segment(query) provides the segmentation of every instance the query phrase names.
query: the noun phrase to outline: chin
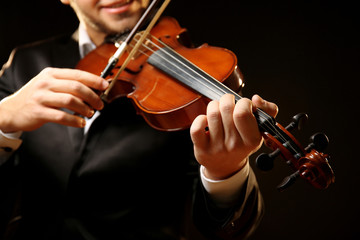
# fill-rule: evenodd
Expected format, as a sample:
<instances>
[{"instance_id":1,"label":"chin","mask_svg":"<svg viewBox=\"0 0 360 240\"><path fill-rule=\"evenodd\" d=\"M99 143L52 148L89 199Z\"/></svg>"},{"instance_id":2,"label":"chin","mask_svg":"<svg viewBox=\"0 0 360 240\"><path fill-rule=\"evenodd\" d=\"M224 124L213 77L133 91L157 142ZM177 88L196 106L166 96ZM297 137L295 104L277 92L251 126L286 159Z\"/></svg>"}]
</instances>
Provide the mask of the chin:
<instances>
[{"instance_id":1,"label":"chin","mask_svg":"<svg viewBox=\"0 0 360 240\"><path fill-rule=\"evenodd\" d=\"M111 21L109 21L110 25L109 24L105 24L107 25L109 30L112 32L120 33L131 29L135 26L139 18L137 17L133 17L129 18L124 18L118 19Z\"/></svg>"}]
</instances>

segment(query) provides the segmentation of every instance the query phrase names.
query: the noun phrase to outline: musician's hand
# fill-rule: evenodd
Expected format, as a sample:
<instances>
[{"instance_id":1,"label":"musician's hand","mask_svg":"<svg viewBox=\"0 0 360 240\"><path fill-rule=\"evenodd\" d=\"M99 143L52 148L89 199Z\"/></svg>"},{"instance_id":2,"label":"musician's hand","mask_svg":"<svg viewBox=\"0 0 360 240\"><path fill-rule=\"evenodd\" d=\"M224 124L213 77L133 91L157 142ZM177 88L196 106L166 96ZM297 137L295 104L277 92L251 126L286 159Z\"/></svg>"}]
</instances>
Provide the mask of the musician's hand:
<instances>
[{"instance_id":1,"label":"musician's hand","mask_svg":"<svg viewBox=\"0 0 360 240\"><path fill-rule=\"evenodd\" d=\"M224 179L229 177L245 166L249 156L260 148L263 140L258 127L257 122L253 114L256 108L260 108L272 116L276 116L278 109L274 103L267 102L257 95L253 96L252 100L243 98L235 104L234 95L226 94L218 101L211 101L208 106L206 115L201 115L196 118L193 123L190 130L191 136L194 146L195 156L198 162L205 167L205 176L211 179Z\"/></svg>"},{"instance_id":2,"label":"musician's hand","mask_svg":"<svg viewBox=\"0 0 360 240\"><path fill-rule=\"evenodd\" d=\"M71 69L46 68L14 94L4 99L0 104L0 128L3 132L30 131L38 128L48 122L52 122L69 126L78 127L85 127L85 120L80 116L91 117L95 110L99 110L103 108L103 103L99 96L93 90L104 91L108 86L107 81L93 74L79 70ZM69 109L76 114L67 113L62 109Z\"/></svg>"}]
</instances>

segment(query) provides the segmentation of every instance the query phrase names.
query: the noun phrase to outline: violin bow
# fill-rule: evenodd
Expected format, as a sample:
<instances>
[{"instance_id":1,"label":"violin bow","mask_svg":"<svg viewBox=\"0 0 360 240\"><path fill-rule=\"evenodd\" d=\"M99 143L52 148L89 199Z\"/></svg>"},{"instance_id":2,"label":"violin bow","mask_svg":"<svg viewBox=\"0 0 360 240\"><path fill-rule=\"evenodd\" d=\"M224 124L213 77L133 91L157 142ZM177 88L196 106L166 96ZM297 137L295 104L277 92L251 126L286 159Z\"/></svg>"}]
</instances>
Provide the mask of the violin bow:
<instances>
[{"instance_id":1,"label":"violin bow","mask_svg":"<svg viewBox=\"0 0 360 240\"><path fill-rule=\"evenodd\" d=\"M101 96L102 99L106 101L108 95L111 90L117 81L118 77L125 68L132 58L136 53L138 49L143 43L146 38L153 27L158 20L165 9L170 2L170 0L164 0L164 1L152 19L132 50L129 54L111 82L108 88ZM125 40L121 44L118 49L112 57L111 56L107 65L101 75L101 77L106 78L117 63L119 59L125 51L128 45L136 34L151 12L160 0L155 0L151 2L151 3Z\"/></svg>"}]
</instances>

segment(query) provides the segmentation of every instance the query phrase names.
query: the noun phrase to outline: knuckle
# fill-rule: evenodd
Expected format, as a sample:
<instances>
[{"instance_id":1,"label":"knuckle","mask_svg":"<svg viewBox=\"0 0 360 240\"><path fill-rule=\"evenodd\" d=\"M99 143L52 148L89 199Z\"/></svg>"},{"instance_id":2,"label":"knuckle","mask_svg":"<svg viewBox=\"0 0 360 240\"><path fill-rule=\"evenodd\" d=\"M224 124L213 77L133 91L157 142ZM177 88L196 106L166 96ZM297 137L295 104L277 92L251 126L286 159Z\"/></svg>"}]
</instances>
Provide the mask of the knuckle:
<instances>
[{"instance_id":1,"label":"knuckle","mask_svg":"<svg viewBox=\"0 0 360 240\"><path fill-rule=\"evenodd\" d=\"M242 110L238 110L240 111L235 111L233 115L234 119L234 121L239 122L241 122L249 118L250 117L250 113L246 111Z\"/></svg>"},{"instance_id":2,"label":"knuckle","mask_svg":"<svg viewBox=\"0 0 360 240\"><path fill-rule=\"evenodd\" d=\"M206 131L206 127L207 123L206 116L204 115L198 115L193 122L190 127L190 135L193 140L199 138L197 137L203 135Z\"/></svg>"},{"instance_id":3,"label":"knuckle","mask_svg":"<svg viewBox=\"0 0 360 240\"><path fill-rule=\"evenodd\" d=\"M70 86L69 86L72 90L73 92L78 93L82 91L82 85L78 82L75 81L71 82Z\"/></svg>"},{"instance_id":4,"label":"knuckle","mask_svg":"<svg viewBox=\"0 0 360 240\"><path fill-rule=\"evenodd\" d=\"M56 75L56 73L57 69L52 67L47 67L43 69L39 74L40 77L41 75L41 79L48 80L50 78L51 78Z\"/></svg>"},{"instance_id":5,"label":"knuckle","mask_svg":"<svg viewBox=\"0 0 360 240\"><path fill-rule=\"evenodd\" d=\"M62 101L65 106L73 105L76 101L75 102L75 98L70 95L66 95L65 97L64 95Z\"/></svg>"},{"instance_id":6,"label":"knuckle","mask_svg":"<svg viewBox=\"0 0 360 240\"><path fill-rule=\"evenodd\" d=\"M210 110L207 114L207 119L208 117L209 121L214 121L215 119L215 121L220 119L220 112L215 110Z\"/></svg>"},{"instance_id":7,"label":"knuckle","mask_svg":"<svg viewBox=\"0 0 360 240\"><path fill-rule=\"evenodd\" d=\"M96 79L96 81L95 79L93 83L95 88L98 89L102 89L103 88L102 83L102 79Z\"/></svg>"},{"instance_id":8,"label":"knuckle","mask_svg":"<svg viewBox=\"0 0 360 240\"><path fill-rule=\"evenodd\" d=\"M201 129L199 125L193 125L195 124L191 125L190 130L190 135L193 136L197 136L201 131Z\"/></svg>"},{"instance_id":9,"label":"knuckle","mask_svg":"<svg viewBox=\"0 0 360 240\"><path fill-rule=\"evenodd\" d=\"M220 114L219 108L218 106L218 102L216 101L211 101L208 105L207 110L207 114L206 114L208 119L210 120L214 120L219 119L221 115Z\"/></svg>"},{"instance_id":10,"label":"knuckle","mask_svg":"<svg viewBox=\"0 0 360 240\"><path fill-rule=\"evenodd\" d=\"M72 72L72 73L74 77L74 79L75 79L80 82L84 82L84 80L86 77L85 75L84 77L85 73L85 72L80 71L76 69Z\"/></svg>"},{"instance_id":11,"label":"knuckle","mask_svg":"<svg viewBox=\"0 0 360 240\"><path fill-rule=\"evenodd\" d=\"M228 102L225 103L221 104L220 105L220 111L224 113L232 113L234 108L234 105L232 103Z\"/></svg>"},{"instance_id":12,"label":"knuckle","mask_svg":"<svg viewBox=\"0 0 360 240\"><path fill-rule=\"evenodd\" d=\"M47 88L48 84L48 82L42 79L43 80L40 80L36 83L39 88Z\"/></svg>"},{"instance_id":13,"label":"knuckle","mask_svg":"<svg viewBox=\"0 0 360 240\"><path fill-rule=\"evenodd\" d=\"M46 72L49 70L44 69L41 73L34 77L30 82L34 84L36 86L40 88L42 88L48 86L49 79L53 78L52 77L52 75Z\"/></svg>"},{"instance_id":14,"label":"knuckle","mask_svg":"<svg viewBox=\"0 0 360 240\"><path fill-rule=\"evenodd\" d=\"M44 68L41 72L41 74L45 74L45 75L53 73L51 72L54 71L54 68L50 67L48 67Z\"/></svg>"},{"instance_id":15,"label":"knuckle","mask_svg":"<svg viewBox=\"0 0 360 240\"><path fill-rule=\"evenodd\" d=\"M274 105L273 108L274 109L273 114L274 117L277 116L278 112L279 114L279 109L277 105L276 104L272 104Z\"/></svg>"},{"instance_id":16,"label":"knuckle","mask_svg":"<svg viewBox=\"0 0 360 240\"><path fill-rule=\"evenodd\" d=\"M43 92L44 91L37 91L32 94L32 99L32 100L38 103L44 103L46 99L45 98ZM31 99L27 99L30 101Z\"/></svg>"},{"instance_id":17,"label":"knuckle","mask_svg":"<svg viewBox=\"0 0 360 240\"><path fill-rule=\"evenodd\" d=\"M251 108L252 106L251 102L249 99L243 98L245 99L241 99L237 104L237 107L235 112L234 110L233 116L235 121L241 121L246 120L253 117L253 113Z\"/></svg>"},{"instance_id":18,"label":"knuckle","mask_svg":"<svg viewBox=\"0 0 360 240\"><path fill-rule=\"evenodd\" d=\"M238 103L244 105L252 105L252 101L248 98L243 98L239 100Z\"/></svg>"},{"instance_id":19,"label":"knuckle","mask_svg":"<svg viewBox=\"0 0 360 240\"><path fill-rule=\"evenodd\" d=\"M220 110L226 112L232 112L235 105L235 100L233 95L229 94L225 94L225 95L221 97L219 105Z\"/></svg>"},{"instance_id":20,"label":"knuckle","mask_svg":"<svg viewBox=\"0 0 360 240\"><path fill-rule=\"evenodd\" d=\"M33 79L35 83L36 87L41 88L48 88L50 85L50 81L48 81L54 77L54 74L55 68L50 67L46 67Z\"/></svg>"},{"instance_id":21,"label":"knuckle","mask_svg":"<svg viewBox=\"0 0 360 240\"><path fill-rule=\"evenodd\" d=\"M54 114L54 118L55 122L64 122L66 120L67 116L67 114L65 112L61 111L59 111L55 116Z\"/></svg>"},{"instance_id":22,"label":"knuckle","mask_svg":"<svg viewBox=\"0 0 360 240\"><path fill-rule=\"evenodd\" d=\"M32 106L29 112L30 112L31 116L31 118L35 119L38 118L43 118L44 114L43 110L39 107L35 107L37 106L36 105Z\"/></svg>"}]
</instances>

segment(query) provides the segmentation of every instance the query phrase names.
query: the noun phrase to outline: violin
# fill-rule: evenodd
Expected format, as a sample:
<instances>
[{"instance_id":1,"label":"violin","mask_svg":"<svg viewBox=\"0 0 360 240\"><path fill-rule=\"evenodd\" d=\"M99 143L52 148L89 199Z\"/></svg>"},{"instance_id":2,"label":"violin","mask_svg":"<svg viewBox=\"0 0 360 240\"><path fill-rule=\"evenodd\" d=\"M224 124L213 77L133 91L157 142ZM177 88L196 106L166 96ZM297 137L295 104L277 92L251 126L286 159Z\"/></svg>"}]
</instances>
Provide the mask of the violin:
<instances>
[{"instance_id":1,"label":"violin","mask_svg":"<svg viewBox=\"0 0 360 240\"><path fill-rule=\"evenodd\" d=\"M241 73L237 66L237 56L229 50L204 44L197 48L193 47L188 37L187 30L181 27L174 18L163 17L147 32L137 32L127 46L126 51L122 51L115 63L109 60L122 46L123 40L118 39L113 42L106 42L88 54L78 63L77 68L96 74L100 74L112 83L111 87L103 98L107 103L121 97L126 97L131 99L137 111L151 127L164 131L175 131L189 128L192 122L197 116L206 112L206 106L210 100L217 100L226 93L234 94L236 102L242 98L239 93L244 85ZM329 155L322 152L326 147L329 141L326 135L321 133L316 134L311 137L311 144L304 148L289 131L300 127L302 122L307 119L307 114L299 114L294 117L292 123L285 127L281 126L275 119L258 108L254 113L265 144L274 151L269 154L260 154L256 160L256 165L263 170L270 170L276 157L280 155L294 172L290 175L278 186L278 190L282 191L294 183L296 179L300 177L318 189L325 189L335 180L334 173L329 163Z\"/></svg>"}]
</instances>

